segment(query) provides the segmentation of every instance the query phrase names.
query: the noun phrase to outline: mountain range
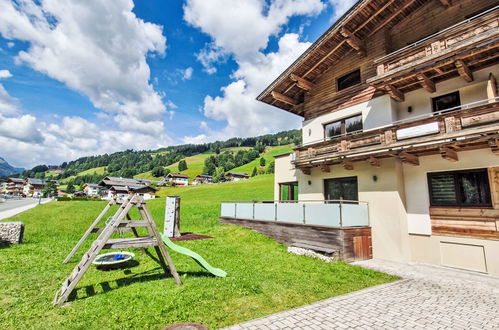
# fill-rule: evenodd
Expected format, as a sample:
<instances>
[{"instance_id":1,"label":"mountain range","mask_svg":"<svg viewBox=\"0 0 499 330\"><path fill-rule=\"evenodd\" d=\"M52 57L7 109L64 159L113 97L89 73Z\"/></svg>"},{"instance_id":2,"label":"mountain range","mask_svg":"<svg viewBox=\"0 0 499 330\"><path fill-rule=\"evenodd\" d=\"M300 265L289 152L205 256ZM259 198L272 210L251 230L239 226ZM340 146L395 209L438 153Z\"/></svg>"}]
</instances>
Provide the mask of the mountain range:
<instances>
[{"instance_id":1,"label":"mountain range","mask_svg":"<svg viewBox=\"0 0 499 330\"><path fill-rule=\"evenodd\" d=\"M4 158L0 157L0 177L2 176L6 176L20 173L24 171L26 169L22 168L16 168L10 165Z\"/></svg>"}]
</instances>

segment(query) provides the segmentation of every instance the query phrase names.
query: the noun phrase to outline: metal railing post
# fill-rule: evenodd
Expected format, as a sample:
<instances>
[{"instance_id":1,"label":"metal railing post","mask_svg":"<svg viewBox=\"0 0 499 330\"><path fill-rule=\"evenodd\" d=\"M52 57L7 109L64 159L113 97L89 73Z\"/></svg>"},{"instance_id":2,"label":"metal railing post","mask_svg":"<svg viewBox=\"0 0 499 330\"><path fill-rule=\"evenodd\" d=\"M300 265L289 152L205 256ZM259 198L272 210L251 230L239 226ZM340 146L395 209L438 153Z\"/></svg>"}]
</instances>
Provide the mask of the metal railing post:
<instances>
[{"instance_id":1,"label":"metal railing post","mask_svg":"<svg viewBox=\"0 0 499 330\"><path fill-rule=\"evenodd\" d=\"M303 224L306 224L306 214L305 216L306 212L305 211L306 203L303 203Z\"/></svg>"},{"instance_id":2,"label":"metal railing post","mask_svg":"<svg viewBox=\"0 0 499 330\"><path fill-rule=\"evenodd\" d=\"M252 205L252 219L255 220L255 204L257 203L253 202Z\"/></svg>"},{"instance_id":3,"label":"metal railing post","mask_svg":"<svg viewBox=\"0 0 499 330\"><path fill-rule=\"evenodd\" d=\"M340 228L343 228L343 213L342 206L343 202L340 198L339 204L340 208L339 206L340 214Z\"/></svg>"},{"instance_id":4,"label":"metal railing post","mask_svg":"<svg viewBox=\"0 0 499 330\"><path fill-rule=\"evenodd\" d=\"M273 203L275 204L274 211L275 215L274 213L275 221L278 221L277 216L277 209L278 201L277 203Z\"/></svg>"}]
</instances>

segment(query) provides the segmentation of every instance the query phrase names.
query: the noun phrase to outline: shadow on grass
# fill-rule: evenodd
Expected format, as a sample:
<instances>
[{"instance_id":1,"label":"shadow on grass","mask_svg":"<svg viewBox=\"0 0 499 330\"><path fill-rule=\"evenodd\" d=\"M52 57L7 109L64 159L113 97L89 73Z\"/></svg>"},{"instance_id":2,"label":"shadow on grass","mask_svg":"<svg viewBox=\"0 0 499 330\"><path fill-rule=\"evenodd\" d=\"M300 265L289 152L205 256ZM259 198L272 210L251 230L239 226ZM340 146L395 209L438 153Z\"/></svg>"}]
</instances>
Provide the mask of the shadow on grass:
<instances>
[{"instance_id":1,"label":"shadow on grass","mask_svg":"<svg viewBox=\"0 0 499 330\"><path fill-rule=\"evenodd\" d=\"M95 285L90 285L73 290L68 299L69 302L86 299L96 295L104 294L111 291L126 287L135 283L162 280L166 278L172 278L171 274L166 275L161 267L159 267L143 272L131 275L127 277L118 279L111 281L105 281ZM179 276L196 277L216 277L208 272L198 271L196 272L179 272Z\"/></svg>"},{"instance_id":2,"label":"shadow on grass","mask_svg":"<svg viewBox=\"0 0 499 330\"><path fill-rule=\"evenodd\" d=\"M0 249L8 248L12 245L9 242L1 241L0 242Z\"/></svg>"}]
</instances>

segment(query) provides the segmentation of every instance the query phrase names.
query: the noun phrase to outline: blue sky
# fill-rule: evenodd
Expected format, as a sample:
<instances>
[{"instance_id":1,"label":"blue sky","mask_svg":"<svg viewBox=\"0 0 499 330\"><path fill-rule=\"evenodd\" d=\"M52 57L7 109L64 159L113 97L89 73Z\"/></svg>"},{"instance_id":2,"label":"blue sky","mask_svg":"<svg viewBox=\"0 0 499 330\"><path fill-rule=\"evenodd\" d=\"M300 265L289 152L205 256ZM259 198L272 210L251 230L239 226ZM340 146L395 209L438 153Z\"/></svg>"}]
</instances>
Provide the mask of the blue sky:
<instances>
[{"instance_id":1,"label":"blue sky","mask_svg":"<svg viewBox=\"0 0 499 330\"><path fill-rule=\"evenodd\" d=\"M31 167L38 164L56 164L82 156L129 149L151 149L174 144L207 142L238 136L251 136L300 127L300 118L256 101L255 96L281 72L330 26L353 2L310 0L236 0L136 1L118 0L109 2L52 0L16 2L0 0L0 30L0 156L16 166Z\"/></svg>"}]
</instances>

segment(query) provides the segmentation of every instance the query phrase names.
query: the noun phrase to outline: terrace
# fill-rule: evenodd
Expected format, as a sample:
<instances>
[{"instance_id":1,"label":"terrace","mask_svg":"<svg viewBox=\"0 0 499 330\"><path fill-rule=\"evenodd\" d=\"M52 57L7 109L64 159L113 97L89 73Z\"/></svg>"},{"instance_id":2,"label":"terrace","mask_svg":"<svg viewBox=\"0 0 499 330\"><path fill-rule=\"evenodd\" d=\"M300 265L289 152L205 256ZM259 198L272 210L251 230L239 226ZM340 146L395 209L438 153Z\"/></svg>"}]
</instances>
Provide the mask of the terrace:
<instances>
[{"instance_id":1,"label":"terrace","mask_svg":"<svg viewBox=\"0 0 499 330\"><path fill-rule=\"evenodd\" d=\"M244 201L222 202L220 215L221 223L238 225L252 229L263 234L274 238L278 241L290 246L295 246L323 252L333 251L338 253L340 259L348 261L370 259L372 255L371 242L371 229L369 225L369 211L367 202L339 200L308 200L306 201Z\"/></svg>"}]
</instances>

